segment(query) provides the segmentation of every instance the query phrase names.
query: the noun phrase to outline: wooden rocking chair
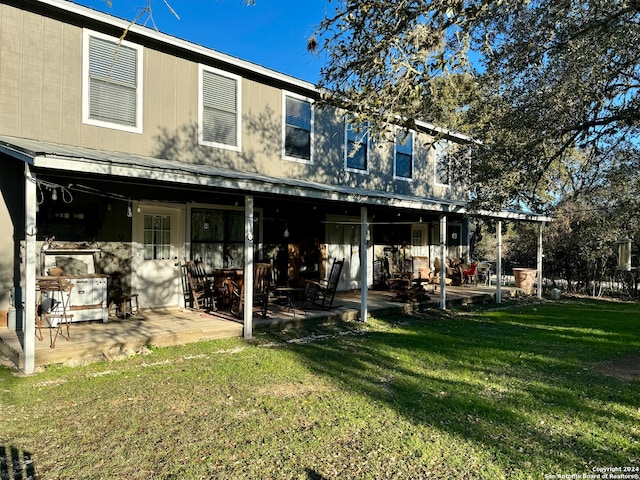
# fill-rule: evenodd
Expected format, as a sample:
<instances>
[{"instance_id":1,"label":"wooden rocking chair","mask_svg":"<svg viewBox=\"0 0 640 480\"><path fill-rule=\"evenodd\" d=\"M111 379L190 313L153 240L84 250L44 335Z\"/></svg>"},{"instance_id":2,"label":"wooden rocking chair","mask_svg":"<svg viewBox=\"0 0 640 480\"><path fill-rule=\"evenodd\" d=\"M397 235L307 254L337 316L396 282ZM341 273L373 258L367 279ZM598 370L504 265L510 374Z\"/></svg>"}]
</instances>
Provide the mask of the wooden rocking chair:
<instances>
[{"instance_id":1,"label":"wooden rocking chair","mask_svg":"<svg viewBox=\"0 0 640 480\"><path fill-rule=\"evenodd\" d=\"M189 301L191 307L200 310L214 311L217 309L215 300L213 283L207 273L203 262L197 261L185 260L185 264L184 268L187 280L185 287L188 287L189 294L185 296Z\"/></svg>"},{"instance_id":2,"label":"wooden rocking chair","mask_svg":"<svg viewBox=\"0 0 640 480\"><path fill-rule=\"evenodd\" d=\"M260 312L263 318L267 317L268 306L272 274L271 265L268 263L256 263L254 270L253 301L253 306L258 305L260 308ZM234 290L237 294L231 298L231 313L239 318L243 313L245 288L243 284L238 295L237 292L237 284Z\"/></svg>"},{"instance_id":3,"label":"wooden rocking chair","mask_svg":"<svg viewBox=\"0 0 640 480\"><path fill-rule=\"evenodd\" d=\"M328 279L322 279L319 281L306 280L305 303L324 309L329 309L333 308L333 302L341 274L344 263L344 259L340 260L334 260Z\"/></svg>"}]
</instances>

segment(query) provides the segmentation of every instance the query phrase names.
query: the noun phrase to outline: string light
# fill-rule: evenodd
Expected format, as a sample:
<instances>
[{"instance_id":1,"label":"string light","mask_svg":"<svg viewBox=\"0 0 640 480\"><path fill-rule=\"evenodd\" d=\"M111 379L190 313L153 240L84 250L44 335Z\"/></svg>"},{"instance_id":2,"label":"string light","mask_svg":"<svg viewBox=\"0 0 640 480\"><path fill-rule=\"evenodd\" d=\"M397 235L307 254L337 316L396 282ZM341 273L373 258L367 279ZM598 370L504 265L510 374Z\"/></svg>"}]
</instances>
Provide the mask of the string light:
<instances>
[{"instance_id":1,"label":"string light","mask_svg":"<svg viewBox=\"0 0 640 480\"><path fill-rule=\"evenodd\" d=\"M69 204L73 202L73 196L68 187L38 179L35 179L30 176L26 179L35 183L37 187L37 192L36 197L37 205L42 205L44 201L45 197L43 190L43 187L51 192L51 201L58 201L58 189L60 189L60 194L64 203Z\"/></svg>"},{"instance_id":2,"label":"string light","mask_svg":"<svg viewBox=\"0 0 640 480\"><path fill-rule=\"evenodd\" d=\"M44 204L45 196L43 189L51 191L50 197L52 201L57 201L60 196L65 205L73 202L72 189L88 194L95 195L109 199L114 199L128 202L127 211L127 217L132 218L132 198L114 193L103 192L91 187L77 184L70 184L66 186L44 180L38 179L28 175L27 180L35 183L37 187L36 198L36 212L40 211L40 205ZM113 209L110 201L106 207L109 212ZM141 208L138 202L136 211L140 214Z\"/></svg>"}]
</instances>

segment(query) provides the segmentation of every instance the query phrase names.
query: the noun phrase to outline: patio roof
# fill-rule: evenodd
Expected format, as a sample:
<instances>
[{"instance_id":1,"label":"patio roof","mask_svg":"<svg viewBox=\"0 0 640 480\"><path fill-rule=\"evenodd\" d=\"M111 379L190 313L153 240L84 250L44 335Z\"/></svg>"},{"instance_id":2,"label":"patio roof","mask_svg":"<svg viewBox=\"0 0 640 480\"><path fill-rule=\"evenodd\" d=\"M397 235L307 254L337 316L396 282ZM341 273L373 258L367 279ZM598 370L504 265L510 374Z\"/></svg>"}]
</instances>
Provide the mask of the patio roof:
<instances>
[{"instance_id":1,"label":"patio roof","mask_svg":"<svg viewBox=\"0 0 640 480\"><path fill-rule=\"evenodd\" d=\"M58 144L17 137L0 136L0 152L30 164L39 169L54 170L133 179L147 181L156 181L202 188L218 188L249 194L259 194L267 192L278 195L351 203L363 206L382 206L444 213L469 214L464 204L430 197L419 197L309 181L269 176L257 173L240 171L211 165L206 165L132 154ZM539 215L520 212L504 211L500 212L480 212L484 216L525 221L548 222L551 218Z\"/></svg>"}]
</instances>

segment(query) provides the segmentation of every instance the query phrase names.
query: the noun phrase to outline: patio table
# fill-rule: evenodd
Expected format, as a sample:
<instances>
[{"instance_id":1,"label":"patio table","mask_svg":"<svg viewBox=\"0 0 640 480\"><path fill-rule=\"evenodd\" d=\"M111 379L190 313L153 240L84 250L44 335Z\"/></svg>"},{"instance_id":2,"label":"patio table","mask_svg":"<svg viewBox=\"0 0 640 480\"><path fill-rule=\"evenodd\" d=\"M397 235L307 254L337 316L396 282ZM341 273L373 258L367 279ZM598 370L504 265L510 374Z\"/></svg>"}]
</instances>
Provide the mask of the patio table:
<instances>
[{"instance_id":1,"label":"patio table","mask_svg":"<svg viewBox=\"0 0 640 480\"><path fill-rule=\"evenodd\" d=\"M305 291L305 288L299 287L278 287L275 289L275 293L285 295L287 299L287 305L288 311L293 311L294 307L294 302L295 298Z\"/></svg>"}]
</instances>

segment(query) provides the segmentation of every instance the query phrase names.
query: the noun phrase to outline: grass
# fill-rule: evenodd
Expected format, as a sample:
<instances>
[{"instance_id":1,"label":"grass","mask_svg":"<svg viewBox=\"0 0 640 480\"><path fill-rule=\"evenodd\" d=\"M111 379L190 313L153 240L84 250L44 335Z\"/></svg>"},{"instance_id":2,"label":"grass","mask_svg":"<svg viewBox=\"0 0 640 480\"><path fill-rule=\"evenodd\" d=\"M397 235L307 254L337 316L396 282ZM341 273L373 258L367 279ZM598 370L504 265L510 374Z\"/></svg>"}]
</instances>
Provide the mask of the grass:
<instances>
[{"instance_id":1,"label":"grass","mask_svg":"<svg viewBox=\"0 0 640 480\"><path fill-rule=\"evenodd\" d=\"M640 361L640 315L637 304L577 301L527 304L490 311L427 312L420 316L371 320L368 324L350 324L260 335L252 342L233 340L207 342L175 348L153 349L149 355L77 368L52 367L30 377L20 377L0 368L0 454L7 458L0 470L0 478L72 478L94 479L205 478L396 479L445 478L550 478L555 475L593 475L603 468L627 468L632 475L640 475L640 378L615 374L612 362L631 358Z\"/></svg>"}]
</instances>

